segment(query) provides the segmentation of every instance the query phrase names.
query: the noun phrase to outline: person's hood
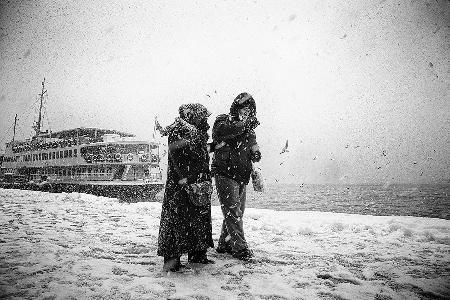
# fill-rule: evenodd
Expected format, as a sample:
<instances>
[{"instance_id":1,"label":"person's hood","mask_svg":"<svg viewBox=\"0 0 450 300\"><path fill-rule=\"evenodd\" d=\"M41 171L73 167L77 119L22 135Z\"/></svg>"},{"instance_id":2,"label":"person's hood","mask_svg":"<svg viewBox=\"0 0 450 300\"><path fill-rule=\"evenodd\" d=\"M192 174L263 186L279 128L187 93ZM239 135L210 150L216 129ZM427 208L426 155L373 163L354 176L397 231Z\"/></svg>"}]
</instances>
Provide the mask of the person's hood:
<instances>
[{"instance_id":1,"label":"person's hood","mask_svg":"<svg viewBox=\"0 0 450 300\"><path fill-rule=\"evenodd\" d=\"M234 100L230 108L230 115L236 118L238 117L239 108L240 109L241 109L245 107L250 107L252 111L252 115L255 116L256 114L256 104L253 98L249 93L244 92L240 94L239 94Z\"/></svg>"}]
</instances>

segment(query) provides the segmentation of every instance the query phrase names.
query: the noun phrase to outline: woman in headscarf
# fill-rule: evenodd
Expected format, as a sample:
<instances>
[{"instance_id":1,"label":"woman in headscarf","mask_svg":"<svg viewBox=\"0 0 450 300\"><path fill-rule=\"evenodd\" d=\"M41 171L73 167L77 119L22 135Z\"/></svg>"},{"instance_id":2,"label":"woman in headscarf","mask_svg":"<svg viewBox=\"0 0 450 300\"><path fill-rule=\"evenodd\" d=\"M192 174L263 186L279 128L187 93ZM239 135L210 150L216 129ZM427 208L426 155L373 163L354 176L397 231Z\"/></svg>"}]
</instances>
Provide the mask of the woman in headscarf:
<instances>
[{"instance_id":1,"label":"woman in headscarf","mask_svg":"<svg viewBox=\"0 0 450 300\"><path fill-rule=\"evenodd\" d=\"M181 255L188 253L188 262L206 264L214 262L207 258L207 249L214 246L212 236L211 205L195 206L190 201L186 189L186 185L206 181L211 181L211 176L209 168L208 133L209 126L207 121L210 113L204 106L198 103L182 105L179 109L179 116L174 123L163 129L158 123L157 127L163 135L168 135L168 164L167 179L162 207L157 254L164 257L163 271L177 271L184 266L180 262Z\"/></svg>"}]
</instances>

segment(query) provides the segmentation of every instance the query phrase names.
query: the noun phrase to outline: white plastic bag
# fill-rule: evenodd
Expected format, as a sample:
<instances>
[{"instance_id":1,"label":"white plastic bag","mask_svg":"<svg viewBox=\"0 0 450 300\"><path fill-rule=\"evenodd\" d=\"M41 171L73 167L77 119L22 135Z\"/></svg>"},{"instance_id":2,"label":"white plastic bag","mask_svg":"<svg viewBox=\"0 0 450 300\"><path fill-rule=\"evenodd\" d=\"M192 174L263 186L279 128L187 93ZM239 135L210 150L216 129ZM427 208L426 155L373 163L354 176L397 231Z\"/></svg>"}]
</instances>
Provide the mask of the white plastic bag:
<instances>
[{"instance_id":1,"label":"white plastic bag","mask_svg":"<svg viewBox=\"0 0 450 300\"><path fill-rule=\"evenodd\" d=\"M261 170L260 166L256 163L253 163L252 167L252 171L251 175L252 183L254 191L259 192L265 192L265 185L263 176Z\"/></svg>"}]
</instances>

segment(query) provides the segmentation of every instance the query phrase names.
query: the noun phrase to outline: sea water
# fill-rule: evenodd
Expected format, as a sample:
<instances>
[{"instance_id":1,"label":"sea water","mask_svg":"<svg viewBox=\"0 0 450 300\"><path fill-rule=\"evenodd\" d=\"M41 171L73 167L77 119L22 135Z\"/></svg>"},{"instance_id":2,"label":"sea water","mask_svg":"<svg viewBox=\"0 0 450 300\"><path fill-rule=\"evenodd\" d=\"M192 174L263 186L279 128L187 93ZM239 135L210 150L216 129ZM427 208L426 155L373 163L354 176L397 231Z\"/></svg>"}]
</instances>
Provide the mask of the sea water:
<instances>
[{"instance_id":1,"label":"sea water","mask_svg":"<svg viewBox=\"0 0 450 300\"><path fill-rule=\"evenodd\" d=\"M247 187L247 200L246 207L260 208L278 210L320 211L357 214L387 216L391 215L402 216L411 216L450 219L450 184L438 184L416 185L409 184L375 185L324 185L302 184L267 184L265 193L254 192L250 183ZM212 199L213 205L219 205L216 192L214 190Z\"/></svg>"}]
</instances>

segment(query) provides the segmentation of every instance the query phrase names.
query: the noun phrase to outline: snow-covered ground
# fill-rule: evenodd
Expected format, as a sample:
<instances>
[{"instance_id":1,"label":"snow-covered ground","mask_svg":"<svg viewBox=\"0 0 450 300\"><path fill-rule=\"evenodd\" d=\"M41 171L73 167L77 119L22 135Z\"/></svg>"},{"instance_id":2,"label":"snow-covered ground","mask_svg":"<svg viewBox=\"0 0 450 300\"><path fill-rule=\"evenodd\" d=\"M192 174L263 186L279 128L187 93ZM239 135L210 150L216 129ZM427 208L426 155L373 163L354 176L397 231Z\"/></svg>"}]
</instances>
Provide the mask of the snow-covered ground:
<instances>
[{"instance_id":1,"label":"snow-covered ground","mask_svg":"<svg viewBox=\"0 0 450 300\"><path fill-rule=\"evenodd\" d=\"M217 263L205 266L193 265L183 273L161 274L162 258L156 256L157 241L161 203L120 203L115 199L75 193L52 194L39 192L0 189L0 298L24 299L281 299L450 299L450 221L441 219L389 216L373 216L301 211L287 212L248 208L245 213L244 224L248 241L256 256L255 262L245 263L210 249L209 256ZM222 217L220 208L215 206L212 211L214 239L217 243Z\"/></svg>"}]
</instances>

